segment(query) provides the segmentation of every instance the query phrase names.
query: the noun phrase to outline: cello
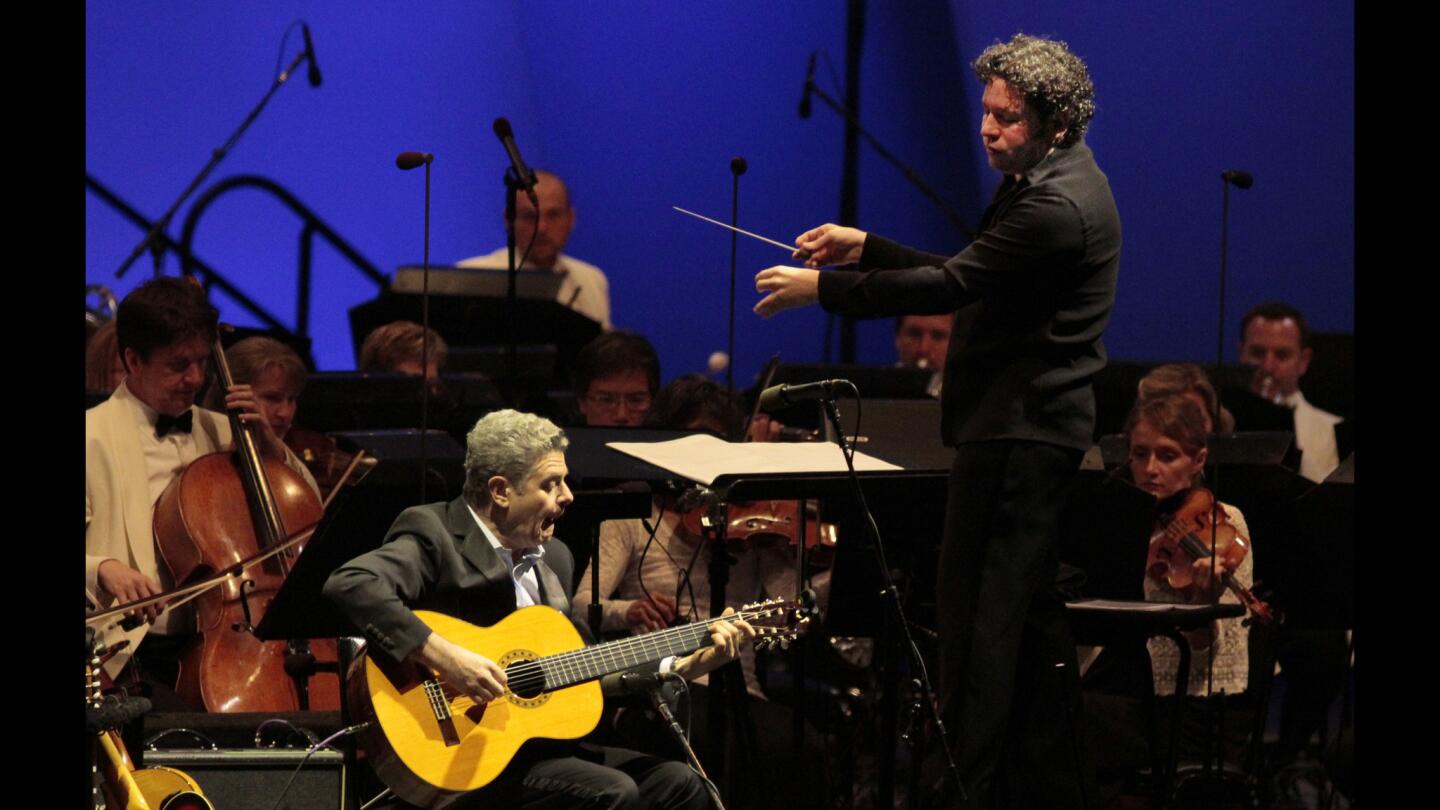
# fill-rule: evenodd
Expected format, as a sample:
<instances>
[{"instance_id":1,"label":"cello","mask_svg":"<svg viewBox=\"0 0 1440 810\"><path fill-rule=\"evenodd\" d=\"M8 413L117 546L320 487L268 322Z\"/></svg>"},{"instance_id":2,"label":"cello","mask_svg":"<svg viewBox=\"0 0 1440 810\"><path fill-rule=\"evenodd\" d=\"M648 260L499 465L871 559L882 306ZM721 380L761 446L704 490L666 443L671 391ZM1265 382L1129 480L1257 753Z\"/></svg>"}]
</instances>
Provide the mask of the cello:
<instances>
[{"instance_id":1,"label":"cello","mask_svg":"<svg viewBox=\"0 0 1440 810\"><path fill-rule=\"evenodd\" d=\"M302 528L315 525L323 514L322 503L303 478L282 461L262 457L256 437L235 411L228 414L237 450L206 455L190 464L161 494L154 511L154 531L161 558L175 583L182 584L225 570L290 536L287 527ZM196 600L197 638L183 656L176 691L181 697L212 712L294 711L300 707L299 692L284 665L289 645L283 641L261 641L252 632L289 571L285 553L208 592ZM234 382L217 332L212 352L219 384L227 392Z\"/></svg>"}]
</instances>

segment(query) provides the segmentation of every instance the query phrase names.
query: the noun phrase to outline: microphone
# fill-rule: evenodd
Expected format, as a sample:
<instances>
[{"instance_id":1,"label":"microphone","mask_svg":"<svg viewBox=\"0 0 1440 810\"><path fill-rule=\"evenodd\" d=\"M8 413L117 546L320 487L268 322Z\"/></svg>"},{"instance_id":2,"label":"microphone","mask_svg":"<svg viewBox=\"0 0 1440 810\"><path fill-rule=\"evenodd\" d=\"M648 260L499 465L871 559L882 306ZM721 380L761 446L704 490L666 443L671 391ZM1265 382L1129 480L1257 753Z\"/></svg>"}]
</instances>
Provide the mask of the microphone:
<instances>
[{"instance_id":1,"label":"microphone","mask_svg":"<svg viewBox=\"0 0 1440 810\"><path fill-rule=\"evenodd\" d=\"M397 167L403 170L410 170L433 161L433 154L415 151L407 151L399 154L396 158L396 163Z\"/></svg>"},{"instance_id":2,"label":"microphone","mask_svg":"<svg viewBox=\"0 0 1440 810\"><path fill-rule=\"evenodd\" d=\"M808 119L811 114L811 93L814 78L816 61L818 51L812 51L808 60L806 78L798 111L800 119Z\"/></svg>"},{"instance_id":3,"label":"microphone","mask_svg":"<svg viewBox=\"0 0 1440 810\"><path fill-rule=\"evenodd\" d=\"M1223 181L1230 183L1241 189L1249 189L1253 184L1253 176L1248 172L1241 170L1223 170L1221 174Z\"/></svg>"},{"instance_id":4,"label":"microphone","mask_svg":"<svg viewBox=\"0 0 1440 810\"><path fill-rule=\"evenodd\" d=\"M850 381L841 379L832 379L796 385L782 384L764 389L760 394L758 407L760 411L769 412L803 401L831 398L835 389L841 386L854 387Z\"/></svg>"},{"instance_id":5,"label":"microphone","mask_svg":"<svg viewBox=\"0 0 1440 810\"><path fill-rule=\"evenodd\" d=\"M518 180L518 188L525 190L533 206L539 210L538 198L534 190L534 186L537 181L535 175L525 164L514 141L513 131L510 123L505 117L498 117L493 124L494 132L501 141L511 162L511 167Z\"/></svg>"},{"instance_id":6,"label":"microphone","mask_svg":"<svg viewBox=\"0 0 1440 810\"><path fill-rule=\"evenodd\" d=\"M86 728L89 733L96 733L109 729L118 729L132 722L151 710L152 704L149 699L141 697L126 697L106 696L99 705L86 707Z\"/></svg>"},{"instance_id":7,"label":"microphone","mask_svg":"<svg viewBox=\"0 0 1440 810\"><path fill-rule=\"evenodd\" d=\"M315 59L315 54L308 24L302 23L302 30L305 47L305 56L308 66L308 79L310 86L318 88L322 84L321 74Z\"/></svg>"},{"instance_id":8,"label":"microphone","mask_svg":"<svg viewBox=\"0 0 1440 810\"><path fill-rule=\"evenodd\" d=\"M662 689L668 680L679 679L679 675L675 673L648 673L626 672L620 675L619 684L622 693L629 694L647 694Z\"/></svg>"},{"instance_id":9,"label":"microphone","mask_svg":"<svg viewBox=\"0 0 1440 810\"><path fill-rule=\"evenodd\" d=\"M734 176L738 177L744 174L748 170L748 165L744 157L734 157L730 163L730 168Z\"/></svg>"}]
</instances>

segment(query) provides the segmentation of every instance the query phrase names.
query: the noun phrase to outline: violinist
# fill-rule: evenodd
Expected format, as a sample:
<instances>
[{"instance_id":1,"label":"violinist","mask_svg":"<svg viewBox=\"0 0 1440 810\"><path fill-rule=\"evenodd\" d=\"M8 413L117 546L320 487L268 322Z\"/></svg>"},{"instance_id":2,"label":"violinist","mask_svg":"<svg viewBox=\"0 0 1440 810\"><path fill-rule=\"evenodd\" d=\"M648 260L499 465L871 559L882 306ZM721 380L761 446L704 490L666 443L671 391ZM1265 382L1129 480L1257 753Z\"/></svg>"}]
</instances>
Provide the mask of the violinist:
<instances>
[{"instance_id":1,"label":"violinist","mask_svg":"<svg viewBox=\"0 0 1440 810\"><path fill-rule=\"evenodd\" d=\"M709 617L708 559L701 553L702 538L686 526L674 497L658 495L649 520L606 521L600 528L602 631L642 633L663 629L677 620L688 622ZM743 418L739 406L724 388L697 374L674 380L657 394L646 425L654 427L709 431L720 436L731 436ZM726 600L746 603L769 597L786 597L795 593L793 553L785 548L749 548L731 570ZM588 611L592 569L588 565L582 576L573 615L582 622ZM758 696L763 695L754 676L753 652L742 657L748 691Z\"/></svg>"},{"instance_id":2,"label":"violinist","mask_svg":"<svg viewBox=\"0 0 1440 810\"><path fill-rule=\"evenodd\" d=\"M710 617L709 552L695 522L687 520L673 495L657 495L649 519L604 521L600 531L600 589L602 610L602 632L640 634ZM722 437L738 435L745 416L736 396L698 373L677 378L658 392L644 424L654 427L708 431ZM796 591L795 553L787 544L761 541L735 553L725 593L727 603L748 603L767 598L792 596ZM760 752L766 762L783 763L791 754L790 712L771 705L756 677L756 660L753 648L745 648L740 655L749 715L754 719ZM709 753L706 723L708 678L699 678L691 688L691 740L703 763ZM793 798L802 807L815 806L820 779L814 776L820 769L779 767L797 776L784 784L765 786ZM625 744L638 748L667 738L637 725L633 716L623 717L619 726ZM582 623L589 612L593 566L587 566L577 588L571 619ZM679 756L661 744L656 753ZM810 752L820 761L823 751ZM751 783L757 787L762 783L758 776ZM819 739L812 731L806 740Z\"/></svg>"},{"instance_id":3,"label":"violinist","mask_svg":"<svg viewBox=\"0 0 1440 810\"><path fill-rule=\"evenodd\" d=\"M192 460L232 446L231 427L226 415L195 407L195 398L204 386L218 315L198 286L177 277L159 277L136 288L121 302L115 319L118 345L127 376L108 400L86 411L86 586L101 608L162 593L173 585L163 570L152 531L152 513L157 498ZM144 667L129 665L131 675L163 710L190 709L172 693L180 653L194 627L189 609L162 612L153 607L144 613L153 623L137 650L122 651L121 656L135 655ZM298 470L303 469L263 417L251 385L234 385L224 397L224 407L239 412L242 421L256 426L261 452Z\"/></svg>"},{"instance_id":4,"label":"violinist","mask_svg":"<svg viewBox=\"0 0 1440 810\"><path fill-rule=\"evenodd\" d=\"M1136 769L1149 762L1146 708L1157 695L1166 703L1173 700L1180 650L1170 638L1154 638L1144 641L1138 639L1109 643L1089 665L1083 680L1087 741L1094 751L1101 799L1113 800ZM1160 502L1161 518L1151 539L1152 546L1164 541L1165 515L1178 509L1201 478L1206 458L1207 425L1220 417L1184 393L1169 393L1138 401L1127 418L1128 462L1121 472ZM1227 757L1238 757L1243 748L1248 670L1248 630L1238 618L1218 620L1210 627L1185 634L1192 653L1186 700L1197 700L1209 691L1208 667L1214 658L1213 692L1226 694L1226 721ZM1175 567L1187 566L1194 583L1181 589L1173 586L1159 570L1138 571L1146 601L1184 602L1212 600L1210 557L1172 561ZM1181 744L1181 757L1197 757L1209 735L1201 724L1207 713L1187 706ZM1233 570L1220 558L1213 569L1247 587L1252 579L1253 555L1247 555ZM1249 538L1243 515L1231 505L1221 504L1226 520L1240 538ZM1169 705L1152 709L1155 719L1165 725L1172 716ZM1234 602L1237 598L1226 589L1220 601ZM1166 742L1170 735L1162 730L1154 739Z\"/></svg>"},{"instance_id":5,"label":"violinist","mask_svg":"<svg viewBox=\"0 0 1440 810\"><path fill-rule=\"evenodd\" d=\"M1127 421L1128 469L1135 484L1161 501L1162 521L1173 515L1191 489L1200 483L1206 458L1206 412L1185 395L1167 395L1138 402ZM1209 659L1214 657L1214 691L1235 694L1246 690L1248 673L1248 630L1238 617L1216 621L1213 626L1187 634L1193 653L1188 691L1193 695L1206 695ZM1209 602L1212 598L1211 578L1231 574L1238 585L1249 588L1253 577L1253 554L1246 554L1233 569L1219 556L1172 562L1172 566L1190 565L1194 583L1178 588L1165 578L1163 571L1147 570L1143 582L1145 601L1182 602ZM1172 692L1180 652L1172 640L1154 637L1148 643L1156 692L1162 696ZM1242 514L1235 507L1221 503L1226 521L1245 542L1249 534ZM1219 601L1237 603L1240 599L1225 589ZM1151 544L1163 542L1159 526Z\"/></svg>"}]
</instances>

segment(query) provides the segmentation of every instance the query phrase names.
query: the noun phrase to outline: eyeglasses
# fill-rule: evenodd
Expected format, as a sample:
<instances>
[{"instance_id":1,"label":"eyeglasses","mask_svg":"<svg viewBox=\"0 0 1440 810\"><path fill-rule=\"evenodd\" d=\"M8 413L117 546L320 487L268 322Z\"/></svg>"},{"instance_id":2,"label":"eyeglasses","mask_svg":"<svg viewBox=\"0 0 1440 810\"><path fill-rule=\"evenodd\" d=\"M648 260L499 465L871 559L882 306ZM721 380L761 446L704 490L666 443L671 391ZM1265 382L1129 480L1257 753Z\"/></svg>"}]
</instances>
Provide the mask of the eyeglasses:
<instances>
[{"instance_id":1,"label":"eyeglasses","mask_svg":"<svg viewBox=\"0 0 1440 810\"><path fill-rule=\"evenodd\" d=\"M652 399L651 394L642 392L619 395L608 393L589 394L584 397L590 403L603 409L612 410L623 404L626 408L633 411L644 410L650 406Z\"/></svg>"}]
</instances>

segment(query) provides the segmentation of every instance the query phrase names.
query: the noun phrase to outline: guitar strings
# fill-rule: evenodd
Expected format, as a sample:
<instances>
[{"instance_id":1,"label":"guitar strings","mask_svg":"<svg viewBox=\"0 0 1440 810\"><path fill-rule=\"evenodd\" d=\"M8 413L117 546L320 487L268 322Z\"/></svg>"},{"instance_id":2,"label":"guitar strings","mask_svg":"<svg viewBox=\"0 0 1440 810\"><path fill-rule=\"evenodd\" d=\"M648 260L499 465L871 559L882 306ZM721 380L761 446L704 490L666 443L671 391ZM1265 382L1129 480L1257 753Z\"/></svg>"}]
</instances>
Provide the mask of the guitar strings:
<instances>
[{"instance_id":1,"label":"guitar strings","mask_svg":"<svg viewBox=\"0 0 1440 810\"><path fill-rule=\"evenodd\" d=\"M604 655L611 655L612 663L627 652L626 647L643 648L647 645L680 640L686 634L703 630L706 634L712 625L720 621L755 620L774 613L783 607L779 604L753 610L743 610L731 615L717 617L639 637L618 640L514 664L506 668L507 682L517 682L522 688L533 686L536 692L543 691L547 680L547 667L579 674L584 666L594 664ZM454 703L468 701L474 705L474 700L438 675L435 679L447 701ZM513 685L506 694L516 694Z\"/></svg>"}]
</instances>

